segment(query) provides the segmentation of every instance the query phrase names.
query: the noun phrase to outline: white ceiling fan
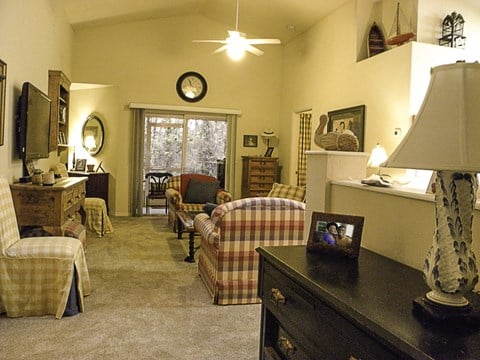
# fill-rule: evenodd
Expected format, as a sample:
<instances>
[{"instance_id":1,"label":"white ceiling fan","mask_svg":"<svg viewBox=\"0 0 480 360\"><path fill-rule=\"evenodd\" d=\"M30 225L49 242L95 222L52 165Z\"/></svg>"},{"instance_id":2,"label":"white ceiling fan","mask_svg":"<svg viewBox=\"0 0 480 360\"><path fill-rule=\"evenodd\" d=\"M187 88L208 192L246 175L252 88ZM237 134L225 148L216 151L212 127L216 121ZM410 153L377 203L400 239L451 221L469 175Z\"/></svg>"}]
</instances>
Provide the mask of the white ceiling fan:
<instances>
[{"instance_id":1,"label":"white ceiling fan","mask_svg":"<svg viewBox=\"0 0 480 360\"><path fill-rule=\"evenodd\" d=\"M279 44L282 42L278 39L247 39L245 34L238 31L239 5L239 0L237 0L236 7L236 19L235 30L228 31L229 36L224 40L193 40L193 42L210 43L219 43L224 45L214 51L213 53L218 53L226 50L230 58L234 60L238 60L242 58L246 51L258 56L262 55L265 52L251 45L270 44Z\"/></svg>"}]
</instances>

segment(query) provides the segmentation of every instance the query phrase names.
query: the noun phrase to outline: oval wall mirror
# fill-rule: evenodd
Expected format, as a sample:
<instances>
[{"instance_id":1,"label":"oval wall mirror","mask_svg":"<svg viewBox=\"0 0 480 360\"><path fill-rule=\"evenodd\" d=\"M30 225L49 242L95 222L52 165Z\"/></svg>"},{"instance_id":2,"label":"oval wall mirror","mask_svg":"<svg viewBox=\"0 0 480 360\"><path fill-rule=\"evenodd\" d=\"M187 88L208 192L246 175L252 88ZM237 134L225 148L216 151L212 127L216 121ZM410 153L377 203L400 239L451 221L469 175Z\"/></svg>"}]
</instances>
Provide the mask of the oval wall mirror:
<instances>
[{"instance_id":1,"label":"oval wall mirror","mask_svg":"<svg viewBox=\"0 0 480 360\"><path fill-rule=\"evenodd\" d=\"M94 156L98 154L103 147L104 139L104 129L103 124L100 118L97 114L92 113L88 117L83 126L82 131L82 144L84 148L90 155Z\"/></svg>"}]
</instances>

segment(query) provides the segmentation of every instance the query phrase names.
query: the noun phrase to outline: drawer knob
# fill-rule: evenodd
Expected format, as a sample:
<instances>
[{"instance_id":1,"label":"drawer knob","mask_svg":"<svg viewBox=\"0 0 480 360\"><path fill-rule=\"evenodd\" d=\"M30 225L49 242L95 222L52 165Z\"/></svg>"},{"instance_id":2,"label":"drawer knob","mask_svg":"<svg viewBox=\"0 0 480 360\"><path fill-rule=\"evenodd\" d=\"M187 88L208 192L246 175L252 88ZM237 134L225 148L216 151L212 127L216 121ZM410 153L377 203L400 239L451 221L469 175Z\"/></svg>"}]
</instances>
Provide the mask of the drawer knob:
<instances>
[{"instance_id":1,"label":"drawer knob","mask_svg":"<svg viewBox=\"0 0 480 360\"><path fill-rule=\"evenodd\" d=\"M280 336L278 340L278 345L282 352L288 356L294 354L296 349L295 348L291 342L285 337L284 336Z\"/></svg>"},{"instance_id":2,"label":"drawer knob","mask_svg":"<svg viewBox=\"0 0 480 360\"><path fill-rule=\"evenodd\" d=\"M282 294L280 290L276 288L272 288L271 291L271 295L270 297L271 299L277 307L280 304L284 305L286 302L285 296Z\"/></svg>"}]
</instances>

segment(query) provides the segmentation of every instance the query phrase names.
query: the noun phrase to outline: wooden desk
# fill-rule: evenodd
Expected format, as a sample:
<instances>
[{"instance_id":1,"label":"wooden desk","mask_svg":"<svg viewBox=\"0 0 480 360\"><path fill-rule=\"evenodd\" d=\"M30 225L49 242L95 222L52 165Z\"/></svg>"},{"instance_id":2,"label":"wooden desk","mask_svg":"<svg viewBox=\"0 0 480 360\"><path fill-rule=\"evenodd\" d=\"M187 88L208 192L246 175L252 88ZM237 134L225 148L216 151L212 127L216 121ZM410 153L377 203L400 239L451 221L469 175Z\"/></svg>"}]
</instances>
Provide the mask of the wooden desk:
<instances>
[{"instance_id":1,"label":"wooden desk","mask_svg":"<svg viewBox=\"0 0 480 360\"><path fill-rule=\"evenodd\" d=\"M10 185L18 223L19 226L38 226L49 227L49 231L56 235L63 235L62 227L68 218L75 215L80 210L85 198L85 184L88 177L77 177L75 178L66 178L58 179L56 183L52 186L33 185L32 183L17 183Z\"/></svg>"},{"instance_id":2,"label":"wooden desk","mask_svg":"<svg viewBox=\"0 0 480 360\"><path fill-rule=\"evenodd\" d=\"M478 324L470 328L448 324L434 323L412 311L412 301L415 297L424 295L428 289L423 280L421 272L362 248L358 261L334 258L330 256L307 253L304 245L257 248L261 257L259 273L259 295L262 299L262 308L260 350L260 359L412 359L480 359L480 333ZM479 296L473 293L468 297L474 306L478 306Z\"/></svg>"},{"instance_id":3,"label":"wooden desk","mask_svg":"<svg viewBox=\"0 0 480 360\"><path fill-rule=\"evenodd\" d=\"M70 177L88 177L88 180L86 184L86 197L95 197L102 198L105 202L107 209L107 213L109 210L108 198L109 188L109 173L94 173L74 171L69 171L68 173Z\"/></svg>"}]
</instances>

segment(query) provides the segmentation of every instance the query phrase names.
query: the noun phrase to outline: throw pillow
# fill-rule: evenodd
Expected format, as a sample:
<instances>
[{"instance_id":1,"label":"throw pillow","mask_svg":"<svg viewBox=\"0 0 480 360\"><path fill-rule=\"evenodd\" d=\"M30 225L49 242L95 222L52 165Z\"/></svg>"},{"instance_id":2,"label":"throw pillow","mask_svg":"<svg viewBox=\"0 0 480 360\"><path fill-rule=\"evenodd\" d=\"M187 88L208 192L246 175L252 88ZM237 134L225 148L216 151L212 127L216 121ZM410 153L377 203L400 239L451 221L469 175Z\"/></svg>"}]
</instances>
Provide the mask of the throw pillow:
<instances>
[{"instance_id":1,"label":"throw pillow","mask_svg":"<svg viewBox=\"0 0 480 360\"><path fill-rule=\"evenodd\" d=\"M198 204L210 202L211 203L215 203L217 190L219 189L219 182L206 182L192 178L189 183L184 201L186 203L193 203Z\"/></svg>"},{"instance_id":2,"label":"throw pillow","mask_svg":"<svg viewBox=\"0 0 480 360\"><path fill-rule=\"evenodd\" d=\"M276 183L274 183L270 191L266 197L273 197L284 198L298 201L303 202L305 199L306 191L305 187L299 186L288 185Z\"/></svg>"},{"instance_id":3,"label":"throw pillow","mask_svg":"<svg viewBox=\"0 0 480 360\"><path fill-rule=\"evenodd\" d=\"M206 213L210 216L214 209L219 205L212 203L210 203L209 202L205 204L203 209L205 213Z\"/></svg>"}]
</instances>

